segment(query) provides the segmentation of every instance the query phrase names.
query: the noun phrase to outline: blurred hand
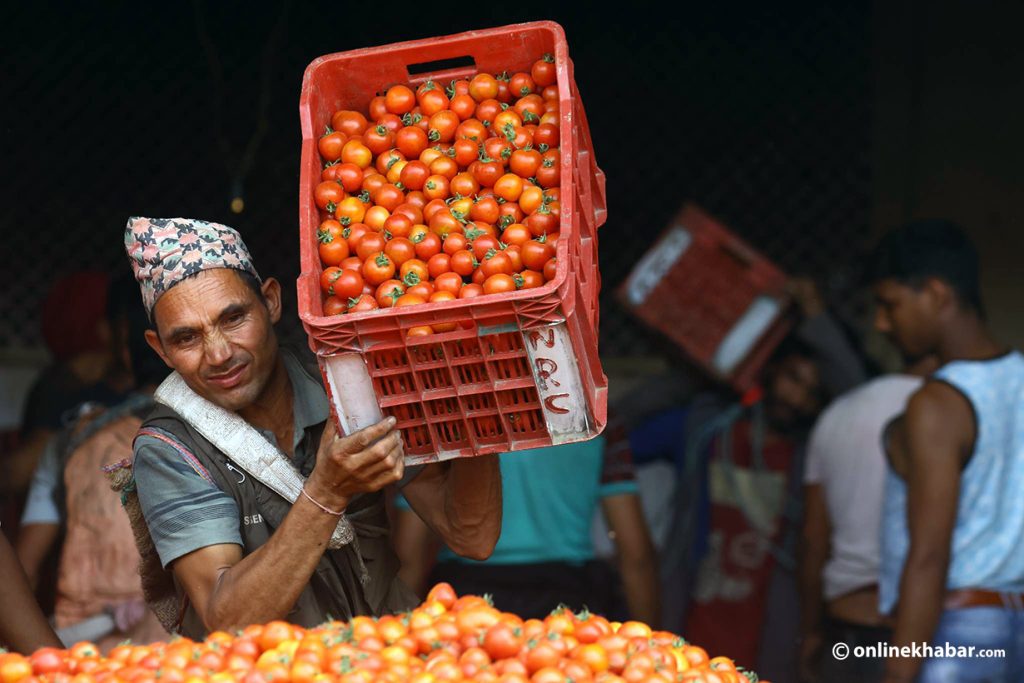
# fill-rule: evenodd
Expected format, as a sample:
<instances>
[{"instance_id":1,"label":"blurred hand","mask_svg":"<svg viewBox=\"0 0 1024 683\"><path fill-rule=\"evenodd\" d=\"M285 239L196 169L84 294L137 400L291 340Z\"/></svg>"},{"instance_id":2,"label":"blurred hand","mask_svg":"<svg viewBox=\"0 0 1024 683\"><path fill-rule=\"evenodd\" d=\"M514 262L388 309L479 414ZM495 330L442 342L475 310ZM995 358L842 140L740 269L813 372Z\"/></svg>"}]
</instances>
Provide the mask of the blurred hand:
<instances>
[{"instance_id":1,"label":"blurred hand","mask_svg":"<svg viewBox=\"0 0 1024 683\"><path fill-rule=\"evenodd\" d=\"M322 435L317 455L317 461L307 483L307 491L318 501L335 510L344 509L351 498L357 494L377 491L401 479L404 472L404 452L399 431L394 429L395 419L390 417L345 437L338 435L333 419L329 419Z\"/></svg>"},{"instance_id":2,"label":"blurred hand","mask_svg":"<svg viewBox=\"0 0 1024 683\"><path fill-rule=\"evenodd\" d=\"M823 637L819 634L815 633L806 635L800 644L798 658L798 674L800 683L816 683L820 680L819 675L819 658L821 649L823 645Z\"/></svg>"},{"instance_id":3,"label":"blurred hand","mask_svg":"<svg viewBox=\"0 0 1024 683\"><path fill-rule=\"evenodd\" d=\"M813 318L825 312L825 304L819 288L812 278L805 277L792 278L787 285L787 291L795 300L805 318Z\"/></svg>"},{"instance_id":4,"label":"blurred hand","mask_svg":"<svg viewBox=\"0 0 1024 683\"><path fill-rule=\"evenodd\" d=\"M137 600L119 603L109 608L118 631L122 633L126 633L143 620L148 608L143 600Z\"/></svg>"}]
</instances>

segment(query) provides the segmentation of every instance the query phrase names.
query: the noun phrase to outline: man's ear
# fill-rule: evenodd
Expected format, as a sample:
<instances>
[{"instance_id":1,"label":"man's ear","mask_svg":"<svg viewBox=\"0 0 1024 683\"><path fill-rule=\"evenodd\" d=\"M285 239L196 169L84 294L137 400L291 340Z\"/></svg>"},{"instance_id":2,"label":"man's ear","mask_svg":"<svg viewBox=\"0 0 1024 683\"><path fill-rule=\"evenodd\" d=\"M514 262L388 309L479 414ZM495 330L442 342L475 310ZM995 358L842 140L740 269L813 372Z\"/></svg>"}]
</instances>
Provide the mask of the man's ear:
<instances>
[{"instance_id":1,"label":"man's ear","mask_svg":"<svg viewBox=\"0 0 1024 683\"><path fill-rule=\"evenodd\" d=\"M269 312L271 321L274 324L278 323L281 317L282 311L281 288L280 284L275 278L271 277L265 280L261 286L261 290Z\"/></svg>"},{"instance_id":2,"label":"man's ear","mask_svg":"<svg viewBox=\"0 0 1024 683\"><path fill-rule=\"evenodd\" d=\"M157 354L169 368L174 369L174 368L164 350L158 334L154 329L147 329L145 332L145 338L148 344Z\"/></svg>"},{"instance_id":3,"label":"man's ear","mask_svg":"<svg viewBox=\"0 0 1024 683\"><path fill-rule=\"evenodd\" d=\"M945 311L954 309L958 303L956 293L951 285L940 278L934 277L928 277L924 282L923 288L936 311Z\"/></svg>"}]
</instances>

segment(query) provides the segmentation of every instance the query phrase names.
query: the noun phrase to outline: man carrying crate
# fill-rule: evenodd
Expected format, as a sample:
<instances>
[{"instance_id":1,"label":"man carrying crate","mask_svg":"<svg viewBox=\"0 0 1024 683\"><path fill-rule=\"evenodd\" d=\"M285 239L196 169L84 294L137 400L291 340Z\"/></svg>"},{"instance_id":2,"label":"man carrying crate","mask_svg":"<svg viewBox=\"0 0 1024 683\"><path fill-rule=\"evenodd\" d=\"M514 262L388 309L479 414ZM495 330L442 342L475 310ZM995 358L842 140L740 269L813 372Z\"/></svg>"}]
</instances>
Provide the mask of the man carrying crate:
<instances>
[{"instance_id":1,"label":"man carrying crate","mask_svg":"<svg viewBox=\"0 0 1024 683\"><path fill-rule=\"evenodd\" d=\"M273 277L261 282L239 233L226 226L199 220L131 218L125 236L126 248L154 328L145 332L148 343L174 372L155 394L159 406L144 422L134 446L134 479L144 530L136 513L135 532L144 551L150 536L160 563L151 562L144 578L148 600L166 624L190 637L280 619L307 626L360 614L376 615L411 608L416 598L397 578L398 562L392 549L381 488L397 483L414 509L458 554L481 559L490 555L501 527L501 481L497 458L481 457L405 470L400 436L392 417L348 436L337 434L316 362L279 348L273 326L281 317L281 288ZM161 568L173 574L173 588L161 580Z\"/></svg>"}]
</instances>

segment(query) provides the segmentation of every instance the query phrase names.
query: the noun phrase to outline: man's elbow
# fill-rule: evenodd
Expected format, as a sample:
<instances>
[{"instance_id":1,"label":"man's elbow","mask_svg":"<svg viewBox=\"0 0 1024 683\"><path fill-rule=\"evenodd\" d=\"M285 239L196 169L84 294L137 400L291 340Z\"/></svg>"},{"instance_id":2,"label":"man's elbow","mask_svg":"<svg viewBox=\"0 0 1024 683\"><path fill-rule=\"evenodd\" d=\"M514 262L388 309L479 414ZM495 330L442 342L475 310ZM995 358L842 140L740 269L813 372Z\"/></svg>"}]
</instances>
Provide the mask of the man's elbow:
<instances>
[{"instance_id":1,"label":"man's elbow","mask_svg":"<svg viewBox=\"0 0 1024 683\"><path fill-rule=\"evenodd\" d=\"M479 561L487 560L492 554L496 545L500 533L500 529L498 533L486 534L476 534L471 537L465 536L454 542L448 543L450 549L457 554L468 559Z\"/></svg>"}]
</instances>

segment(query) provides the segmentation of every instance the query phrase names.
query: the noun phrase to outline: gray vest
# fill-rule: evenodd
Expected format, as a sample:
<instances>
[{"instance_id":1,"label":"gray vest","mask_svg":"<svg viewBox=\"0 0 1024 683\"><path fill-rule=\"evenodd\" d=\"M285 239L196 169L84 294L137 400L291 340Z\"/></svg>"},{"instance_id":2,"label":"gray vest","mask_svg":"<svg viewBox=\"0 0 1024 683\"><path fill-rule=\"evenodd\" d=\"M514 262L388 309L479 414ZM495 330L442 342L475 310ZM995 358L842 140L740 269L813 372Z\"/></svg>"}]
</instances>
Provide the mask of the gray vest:
<instances>
[{"instance_id":1,"label":"gray vest","mask_svg":"<svg viewBox=\"0 0 1024 683\"><path fill-rule=\"evenodd\" d=\"M409 610L418 602L415 594L398 579L399 561L392 547L383 492L354 496L345 513L356 533L356 541L338 549L324 552L309 582L285 620L304 627L313 627L331 619L347 620L356 615L378 615ZM141 429L156 428L174 437L182 447L193 454L219 488L234 498L240 515L239 526L243 544L243 555L247 556L267 542L291 509L291 504L268 487L242 471L172 409L159 404L145 421ZM195 640L205 637L207 630L176 580L174 584L182 608L180 633ZM316 449L324 424L306 434L306 448ZM303 370L320 382L320 372L303 361ZM302 474L307 477L316 461L312 456ZM367 572L361 582L360 555Z\"/></svg>"}]
</instances>

